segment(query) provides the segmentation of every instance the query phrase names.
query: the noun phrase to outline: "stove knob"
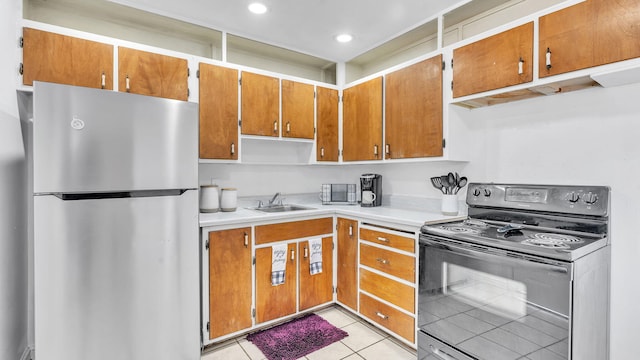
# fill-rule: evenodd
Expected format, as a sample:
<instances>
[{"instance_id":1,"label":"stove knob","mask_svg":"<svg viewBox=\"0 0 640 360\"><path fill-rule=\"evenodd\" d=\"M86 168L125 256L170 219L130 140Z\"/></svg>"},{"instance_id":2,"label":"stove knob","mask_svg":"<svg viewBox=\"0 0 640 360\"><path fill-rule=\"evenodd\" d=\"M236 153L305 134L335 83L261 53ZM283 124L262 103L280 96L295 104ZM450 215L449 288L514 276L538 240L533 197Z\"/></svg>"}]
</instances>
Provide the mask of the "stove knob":
<instances>
[{"instance_id":1,"label":"stove knob","mask_svg":"<svg viewBox=\"0 0 640 360\"><path fill-rule=\"evenodd\" d=\"M583 200L586 204L591 205L597 202L598 200L598 196L595 194L591 192L590 192L585 195L584 194Z\"/></svg>"},{"instance_id":2,"label":"stove knob","mask_svg":"<svg viewBox=\"0 0 640 360\"><path fill-rule=\"evenodd\" d=\"M573 192L572 192L567 195L567 200L572 203L576 203L580 198L580 197L577 193Z\"/></svg>"},{"instance_id":3,"label":"stove knob","mask_svg":"<svg viewBox=\"0 0 640 360\"><path fill-rule=\"evenodd\" d=\"M489 197L491 194L491 190L489 189L484 189L484 195L485 197Z\"/></svg>"},{"instance_id":4,"label":"stove knob","mask_svg":"<svg viewBox=\"0 0 640 360\"><path fill-rule=\"evenodd\" d=\"M480 189L476 188L475 188L472 193L474 195L472 196L478 197L481 193Z\"/></svg>"}]
</instances>

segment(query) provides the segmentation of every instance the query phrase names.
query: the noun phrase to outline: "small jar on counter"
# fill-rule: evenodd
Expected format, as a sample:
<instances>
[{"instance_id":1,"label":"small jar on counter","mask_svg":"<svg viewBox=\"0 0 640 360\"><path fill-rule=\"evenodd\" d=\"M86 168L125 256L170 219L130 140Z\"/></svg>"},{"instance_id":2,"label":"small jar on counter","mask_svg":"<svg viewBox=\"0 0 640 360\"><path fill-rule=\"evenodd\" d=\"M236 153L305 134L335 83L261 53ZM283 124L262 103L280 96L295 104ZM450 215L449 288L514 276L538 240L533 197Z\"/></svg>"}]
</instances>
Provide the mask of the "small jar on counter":
<instances>
[{"instance_id":1,"label":"small jar on counter","mask_svg":"<svg viewBox=\"0 0 640 360\"><path fill-rule=\"evenodd\" d=\"M203 185L200 189L200 211L204 213L213 213L218 212L219 208L219 191L217 185Z\"/></svg>"},{"instance_id":2,"label":"small jar on counter","mask_svg":"<svg viewBox=\"0 0 640 360\"><path fill-rule=\"evenodd\" d=\"M229 212L236 211L237 205L237 188L222 188L221 192L221 196L220 207L223 212Z\"/></svg>"}]
</instances>

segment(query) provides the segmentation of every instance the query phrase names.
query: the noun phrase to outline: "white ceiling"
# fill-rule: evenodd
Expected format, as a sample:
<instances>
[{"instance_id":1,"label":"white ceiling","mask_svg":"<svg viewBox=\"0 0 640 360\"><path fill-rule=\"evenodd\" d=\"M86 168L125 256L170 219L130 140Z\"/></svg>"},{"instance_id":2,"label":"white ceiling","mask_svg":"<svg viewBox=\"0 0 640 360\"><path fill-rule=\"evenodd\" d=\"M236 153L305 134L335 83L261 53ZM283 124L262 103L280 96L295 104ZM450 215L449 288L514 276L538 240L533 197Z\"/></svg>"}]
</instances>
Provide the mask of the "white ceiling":
<instances>
[{"instance_id":1,"label":"white ceiling","mask_svg":"<svg viewBox=\"0 0 640 360\"><path fill-rule=\"evenodd\" d=\"M251 0L108 0L116 3L151 12L263 42L336 62L345 62L417 26L421 25L441 11L468 0L259 0L270 8L266 14L256 15L249 12L247 7ZM351 43L343 44L334 40L335 36L344 32L352 34L354 38Z\"/></svg>"}]
</instances>

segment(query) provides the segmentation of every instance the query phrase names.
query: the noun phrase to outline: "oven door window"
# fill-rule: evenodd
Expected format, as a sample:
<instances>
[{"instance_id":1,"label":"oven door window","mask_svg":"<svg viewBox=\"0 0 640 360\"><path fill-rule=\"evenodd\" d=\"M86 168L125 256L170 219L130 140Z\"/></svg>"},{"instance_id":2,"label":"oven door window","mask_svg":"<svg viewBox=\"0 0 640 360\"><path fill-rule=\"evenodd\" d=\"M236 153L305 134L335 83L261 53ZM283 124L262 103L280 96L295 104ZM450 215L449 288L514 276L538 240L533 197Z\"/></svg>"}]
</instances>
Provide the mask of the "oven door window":
<instances>
[{"instance_id":1,"label":"oven door window","mask_svg":"<svg viewBox=\"0 0 640 360\"><path fill-rule=\"evenodd\" d=\"M464 246L444 245L421 240L420 252L419 323L421 330L444 343L479 359L518 359L528 356L533 359L569 359L569 314L571 290L571 265L527 257L517 257L493 249L469 248Z\"/></svg>"}]
</instances>

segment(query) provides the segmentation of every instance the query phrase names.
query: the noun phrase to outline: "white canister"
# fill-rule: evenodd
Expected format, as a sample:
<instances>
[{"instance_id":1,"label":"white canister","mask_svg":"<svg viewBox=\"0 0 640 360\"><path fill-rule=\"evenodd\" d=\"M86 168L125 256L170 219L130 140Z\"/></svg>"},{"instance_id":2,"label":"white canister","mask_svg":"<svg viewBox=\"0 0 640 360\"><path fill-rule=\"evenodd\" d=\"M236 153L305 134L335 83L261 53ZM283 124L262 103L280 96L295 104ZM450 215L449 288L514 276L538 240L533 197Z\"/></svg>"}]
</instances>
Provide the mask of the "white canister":
<instances>
[{"instance_id":1,"label":"white canister","mask_svg":"<svg viewBox=\"0 0 640 360\"><path fill-rule=\"evenodd\" d=\"M444 194L446 195L443 195L441 207L442 214L447 215L451 215L453 216L458 215L458 202L457 195L448 194Z\"/></svg>"},{"instance_id":2,"label":"white canister","mask_svg":"<svg viewBox=\"0 0 640 360\"><path fill-rule=\"evenodd\" d=\"M200 189L200 211L204 213L216 213L219 209L219 193L217 185L203 185Z\"/></svg>"},{"instance_id":3,"label":"white canister","mask_svg":"<svg viewBox=\"0 0 640 360\"><path fill-rule=\"evenodd\" d=\"M227 212L231 212L236 210L237 206L237 188L222 188L221 193L221 202L220 206L222 211Z\"/></svg>"}]
</instances>

